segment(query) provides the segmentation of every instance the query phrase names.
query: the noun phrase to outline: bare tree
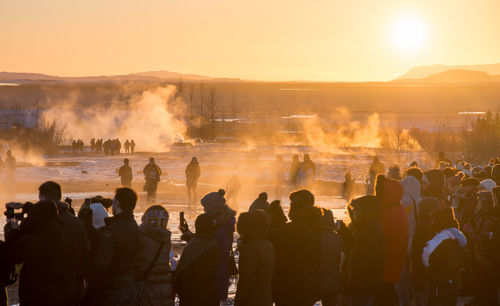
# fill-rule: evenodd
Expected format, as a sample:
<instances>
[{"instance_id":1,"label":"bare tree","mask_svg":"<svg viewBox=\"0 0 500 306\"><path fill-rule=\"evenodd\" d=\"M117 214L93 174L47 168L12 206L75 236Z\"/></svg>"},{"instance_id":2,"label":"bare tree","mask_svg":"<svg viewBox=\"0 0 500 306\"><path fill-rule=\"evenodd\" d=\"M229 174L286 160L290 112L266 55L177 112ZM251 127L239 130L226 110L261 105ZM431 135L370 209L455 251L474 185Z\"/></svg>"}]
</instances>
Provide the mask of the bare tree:
<instances>
[{"instance_id":1,"label":"bare tree","mask_svg":"<svg viewBox=\"0 0 500 306\"><path fill-rule=\"evenodd\" d=\"M207 95L207 103L208 113L211 123L211 139L214 140L215 138L215 120L220 107L220 99L215 87L211 87L208 92Z\"/></svg>"}]
</instances>

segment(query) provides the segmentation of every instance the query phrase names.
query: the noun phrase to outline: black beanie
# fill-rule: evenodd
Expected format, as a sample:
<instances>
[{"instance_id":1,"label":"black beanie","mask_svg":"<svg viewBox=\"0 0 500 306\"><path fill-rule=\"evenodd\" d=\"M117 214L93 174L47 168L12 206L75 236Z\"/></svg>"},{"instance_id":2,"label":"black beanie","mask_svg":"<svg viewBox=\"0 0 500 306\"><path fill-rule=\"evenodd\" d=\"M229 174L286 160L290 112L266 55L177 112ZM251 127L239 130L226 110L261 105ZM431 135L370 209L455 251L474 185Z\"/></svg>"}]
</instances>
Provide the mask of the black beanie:
<instances>
[{"instance_id":1,"label":"black beanie","mask_svg":"<svg viewBox=\"0 0 500 306\"><path fill-rule=\"evenodd\" d=\"M195 226L196 234L201 234L209 236L214 236L216 231L215 226L215 221L213 217L211 215L204 213L205 214L200 214L197 218L195 222Z\"/></svg>"}]
</instances>

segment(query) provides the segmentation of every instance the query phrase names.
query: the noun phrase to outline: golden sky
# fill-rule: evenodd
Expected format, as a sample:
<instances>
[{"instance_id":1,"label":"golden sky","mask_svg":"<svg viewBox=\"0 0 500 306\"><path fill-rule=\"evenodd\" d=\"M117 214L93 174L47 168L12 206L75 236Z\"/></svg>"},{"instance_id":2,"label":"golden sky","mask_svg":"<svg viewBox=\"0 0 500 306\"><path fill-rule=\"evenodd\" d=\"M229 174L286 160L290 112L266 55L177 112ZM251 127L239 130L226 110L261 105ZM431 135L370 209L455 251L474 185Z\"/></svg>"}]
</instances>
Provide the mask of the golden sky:
<instances>
[{"instance_id":1,"label":"golden sky","mask_svg":"<svg viewBox=\"0 0 500 306\"><path fill-rule=\"evenodd\" d=\"M389 80L415 65L438 64L483 64L500 62L500 0L421 0L417 1L383 0L134 0L0 0L0 71L36 72L66 76L124 74L143 71L160 70L202 74L217 77L234 77L255 80L301 80L346 81ZM419 40L406 49L394 36L396 32L412 40L415 33L404 28L408 21L417 20Z\"/></svg>"}]
</instances>

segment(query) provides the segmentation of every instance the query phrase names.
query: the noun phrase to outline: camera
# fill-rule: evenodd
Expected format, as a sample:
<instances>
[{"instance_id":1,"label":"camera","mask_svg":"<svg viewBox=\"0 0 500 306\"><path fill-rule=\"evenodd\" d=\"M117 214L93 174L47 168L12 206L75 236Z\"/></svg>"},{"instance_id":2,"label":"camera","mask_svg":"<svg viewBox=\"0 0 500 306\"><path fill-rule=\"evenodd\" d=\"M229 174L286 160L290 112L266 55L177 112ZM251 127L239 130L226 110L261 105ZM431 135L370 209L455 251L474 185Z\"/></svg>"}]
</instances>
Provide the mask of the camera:
<instances>
[{"instance_id":1,"label":"camera","mask_svg":"<svg viewBox=\"0 0 500 306\"><path fill-rule=\"evenodd\" d=\"M4 213L5 216L9 219L15 219L16 221L20 221L24 219L24 217L28 212L34 204L30 202L22 203L14 202L10 202L5 205L6 209ZM21 210L20 212L16 212L17 209L17 211Z\"/></svg>"},{"instance_id":2,"label":"camera","mask_svg":"<svg viewBox=\"0 0 500 306\"><path fill-rule=\"evenodd\" d=\"M83 202L82 208L90 208L90 204L99 203L103 205L106 210L110 207L112 206L113 199L105 198L99 195L94 197L84 199L84 204Z\"/></svg>"}]
</instances>

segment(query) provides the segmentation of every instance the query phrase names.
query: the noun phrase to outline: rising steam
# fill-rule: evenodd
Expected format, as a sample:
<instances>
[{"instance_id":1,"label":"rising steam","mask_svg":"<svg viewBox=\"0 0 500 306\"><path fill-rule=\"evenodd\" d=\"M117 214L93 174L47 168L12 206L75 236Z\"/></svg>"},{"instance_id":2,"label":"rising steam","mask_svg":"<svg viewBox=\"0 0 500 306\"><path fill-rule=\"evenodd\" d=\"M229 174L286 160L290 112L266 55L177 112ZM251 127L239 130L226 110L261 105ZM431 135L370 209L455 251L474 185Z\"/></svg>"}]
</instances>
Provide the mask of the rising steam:
<instances>
[{"instance_id":1,"label":"rising steam","mask_svg":"<svg viewBox=\"0 0 500 306\"><path fill-rule=\"evenodd\" d=\"M128 139L134 139L139 150L156 152L169 150L170 146L185 134L186 126L182 118L184 107L182 99L176 97L176 86L167 86L148 90L125 101L114 101L110 106L81 109L71 101L64 101L64 104L60 103L43 112L41 119L50 122L55 122L66 127L67 137L82 139L88 145L91 138L101 138L105 140L109 138L119 138L122 144Z\"/></svg>"}]
</instances>

